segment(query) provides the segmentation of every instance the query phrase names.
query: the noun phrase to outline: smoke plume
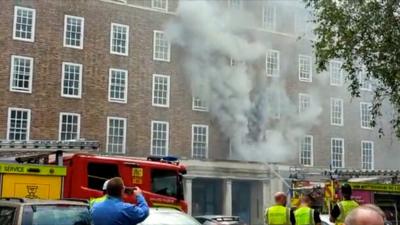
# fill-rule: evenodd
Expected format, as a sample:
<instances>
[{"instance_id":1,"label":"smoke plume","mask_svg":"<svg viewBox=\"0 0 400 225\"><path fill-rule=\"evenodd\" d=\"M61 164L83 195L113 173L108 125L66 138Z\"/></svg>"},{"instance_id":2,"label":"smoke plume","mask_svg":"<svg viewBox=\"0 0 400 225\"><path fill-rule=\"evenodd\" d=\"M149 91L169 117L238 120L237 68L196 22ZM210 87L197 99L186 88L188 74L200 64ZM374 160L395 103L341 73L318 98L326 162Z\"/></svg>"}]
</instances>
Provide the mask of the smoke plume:
<instances>
[{"instance_id":1,"label":"smoke plume","mask_svg":"<svg viewBox=\"0 0 400 225\"><path fill-rule=\"evenodd\" d=\"M183 65L187 80L190 85L193 96L198 97L208 104L210 115L215 118L224 135L231 141L231 158L245 160L269 162L285 161L297 152L299 138L303 137L318 120L318 117L322 110L318 103L318 99L314 96L311 106L306 112L298 114L298 98L292 99L288 97L283 79L266 77L265 65L266 51L271 47L268 41L259 38L251 27L255 27L254 19L251 14L244 11L229 10L222 6L220 1L180 1L177 11L177 16L166 28L167 35L173 44L181 47L185 53ZM285 70L281 67L281 75Z\"/></svg>"}]
</instances>

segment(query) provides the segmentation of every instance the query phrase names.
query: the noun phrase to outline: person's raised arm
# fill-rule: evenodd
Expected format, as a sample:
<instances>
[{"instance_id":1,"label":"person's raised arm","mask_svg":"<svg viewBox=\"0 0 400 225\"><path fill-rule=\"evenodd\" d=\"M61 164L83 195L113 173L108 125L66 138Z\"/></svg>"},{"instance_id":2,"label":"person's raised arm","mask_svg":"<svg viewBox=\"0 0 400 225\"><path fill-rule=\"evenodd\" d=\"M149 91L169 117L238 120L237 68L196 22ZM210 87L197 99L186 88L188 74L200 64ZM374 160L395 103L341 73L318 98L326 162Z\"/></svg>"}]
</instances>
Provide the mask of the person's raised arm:
<instances>
[{"instance_id":1,"label":"person's raised arm","mask_svg":"<svg viewBox=\"0 0 400 225\"><path fill-rule=\"evenodd\" d=\"M129 204L130 205L125 208L125 216L126 216L130 219L132 224L136 224L141 222L145 220L148 217L149 213L149 208L140 188L136 187L134 193L136 197L137 204L133 205Z\"/></svg>"}]
</instances>

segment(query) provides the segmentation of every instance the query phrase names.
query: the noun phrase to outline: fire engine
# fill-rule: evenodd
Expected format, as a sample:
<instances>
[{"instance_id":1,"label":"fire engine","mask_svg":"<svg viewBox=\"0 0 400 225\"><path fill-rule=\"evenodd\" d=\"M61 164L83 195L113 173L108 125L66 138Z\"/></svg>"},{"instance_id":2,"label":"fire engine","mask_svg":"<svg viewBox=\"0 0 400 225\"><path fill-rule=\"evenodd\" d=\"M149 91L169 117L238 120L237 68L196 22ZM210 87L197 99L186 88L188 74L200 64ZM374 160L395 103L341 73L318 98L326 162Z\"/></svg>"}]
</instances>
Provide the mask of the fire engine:
<instances>
[{"instance_id":1,"label":"fire engine","mask_svg":"<svg viewBox=\"0 0 400 225\"><path fill-rule=\"evenodd\" d=\"M399 216L400 198L400 184L398 178L400 174L399 170L338 170L328 170L312 173L305 171L298 172L291 174L292 182L292 206L295 207L299 197L303 194L308 194L314 197L313 206L319 209L323 213L329 213L331 207L341 199L340 192L341 185L345 182L351 185L353 190L352 198L361 204L366 204L370 203L378 205L384 212L388 220L393 224L399 225L400 215ZM312 180L317 182L312 182Z\"/></svg>"},{"instance_id":2,"label":"fire engine","mask_svg":"<svg viewBox=\"0 0 400 225\"><path fill-rule=\"evenodd\" d=\"M88 199L103 196L102 187L107 179L118 176L122 178L128 190L136 186L140 187L150 206L157 207L168 207L175 208L187 212L187 206L183 194L183 176L186 172L186 168L175 157L150 157L146 159L122 156L97 155L98 143L89 141L57 142L53 141L17 143L0 141L0 180L1 186L0 197L19 197L53 199L65 198ZM123 199L128 202L136 202L132 194L126 194Z\"/></svg>"}]
</instances>

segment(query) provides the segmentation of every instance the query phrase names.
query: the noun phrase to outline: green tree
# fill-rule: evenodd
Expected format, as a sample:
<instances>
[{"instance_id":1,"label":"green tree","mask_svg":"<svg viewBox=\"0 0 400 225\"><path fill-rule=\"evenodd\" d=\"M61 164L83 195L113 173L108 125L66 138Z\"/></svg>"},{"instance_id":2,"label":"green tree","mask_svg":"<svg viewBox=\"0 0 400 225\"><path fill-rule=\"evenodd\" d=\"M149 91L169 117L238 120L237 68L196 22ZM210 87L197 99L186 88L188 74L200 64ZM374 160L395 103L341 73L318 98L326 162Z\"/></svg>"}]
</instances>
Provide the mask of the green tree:
<instances>
[{"instance_id":1,"label":"green tree","mask_svg":"<svg viewBox=\"0 0 400 225\"><path fill-rule=\"evenodd\" d=\"M362 68L365 67L367 77L374 81L374 94L372 110L373 118L372 125L375 126L377 117L382 116L382 108L384 100L388 99L395 110L395 115L391 122L398 138L400 135L400 26L400 0L305 0L307 7L312 11L316 38L313 43L315 51L318 71L325 70L330 59L341 59L343 62L343 68L346 72L346 78L349 83L348 89L353 96L360 97L360 81L358 75ZM379 129L381 133L383 129Z\"/></svg>"}]
</instances>

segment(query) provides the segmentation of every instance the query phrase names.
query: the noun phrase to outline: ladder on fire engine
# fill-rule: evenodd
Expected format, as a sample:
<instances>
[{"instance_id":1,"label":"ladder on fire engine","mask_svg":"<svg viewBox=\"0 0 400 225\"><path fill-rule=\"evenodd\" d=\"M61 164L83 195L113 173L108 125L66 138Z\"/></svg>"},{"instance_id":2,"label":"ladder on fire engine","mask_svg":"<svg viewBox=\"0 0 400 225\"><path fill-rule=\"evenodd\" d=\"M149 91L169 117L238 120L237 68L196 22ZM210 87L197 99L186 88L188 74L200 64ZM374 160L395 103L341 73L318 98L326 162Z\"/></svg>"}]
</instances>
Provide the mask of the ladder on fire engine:
<instances>
[{"instance_id":1,"label":"ladder on fire engine","mask_svg":"<svg viewBox=\"0 0 400 225\"><path fill-rule=\"evenodd\" d=\"M55 155L55 160L60 167L63 163L63 153L84 152L91 152L99 150L99 144L97 141L75 140L65 141L43 140L24 141L20 141L0 140L0 158L14 158L19 163L47 164L49 161L50 155Z\"/></svg>"}]
</instances>

